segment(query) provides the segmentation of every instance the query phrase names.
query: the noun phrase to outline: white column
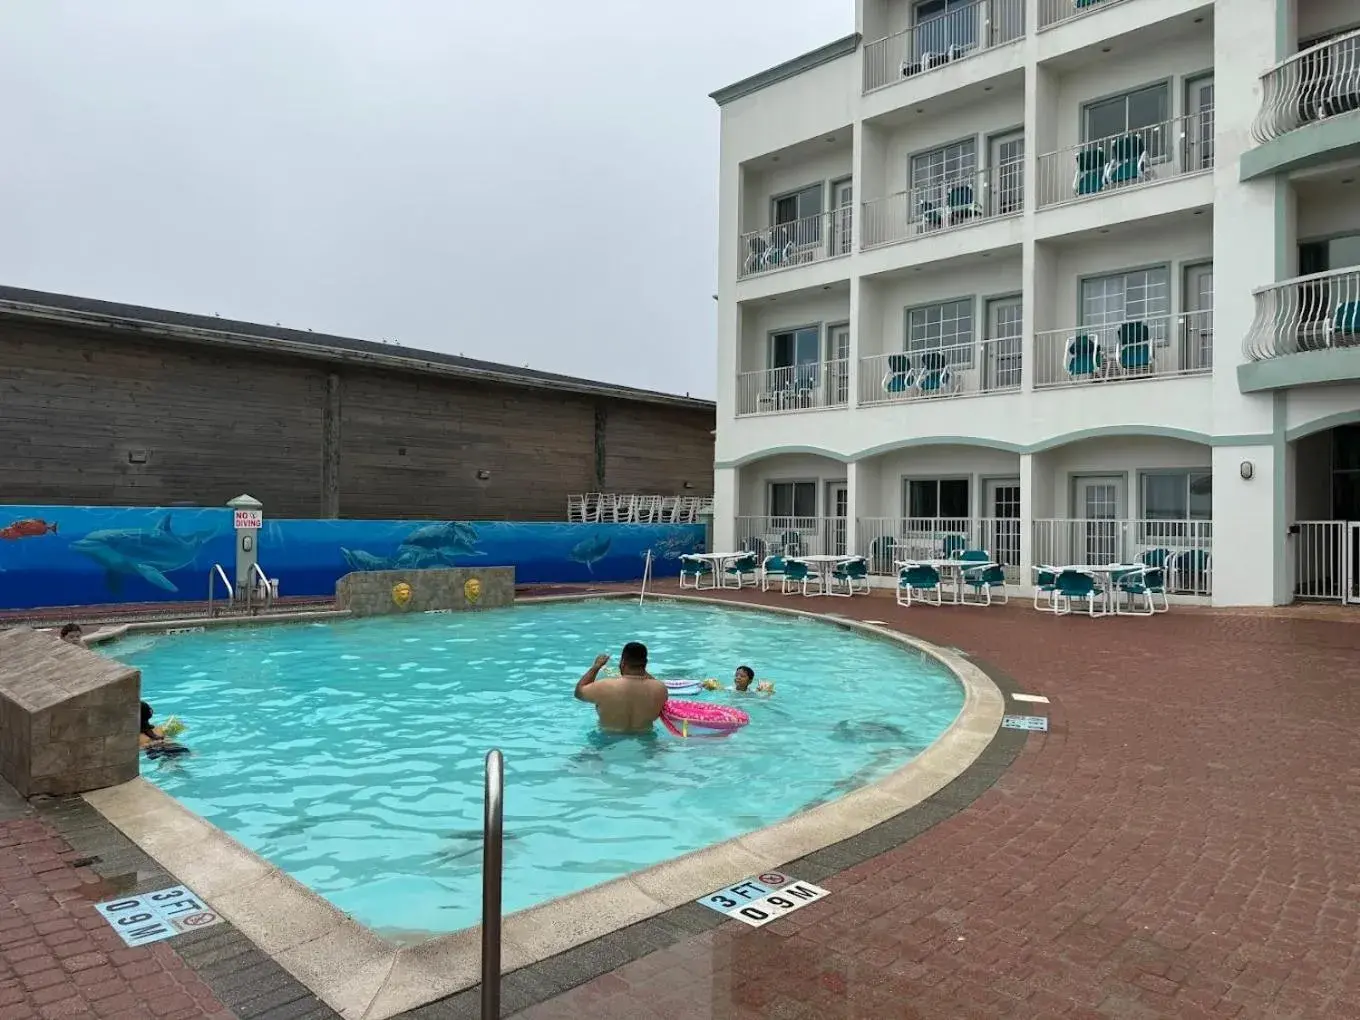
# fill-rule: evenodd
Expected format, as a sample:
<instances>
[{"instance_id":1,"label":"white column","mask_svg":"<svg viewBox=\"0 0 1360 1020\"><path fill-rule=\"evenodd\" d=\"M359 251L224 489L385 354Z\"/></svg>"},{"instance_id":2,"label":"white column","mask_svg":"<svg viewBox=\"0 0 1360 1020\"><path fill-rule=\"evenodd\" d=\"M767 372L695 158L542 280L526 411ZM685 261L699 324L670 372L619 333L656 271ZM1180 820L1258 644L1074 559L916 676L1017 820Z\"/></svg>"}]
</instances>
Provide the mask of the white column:
<instances>
[{"instance_id":1,"label":"white column","mask_svg":"<svg viewBox=\"0 0 1360 1020\"><path fill-rule=\"evenodd\" d=\"M1035 455L1021 454L1019 468L1020 476L1020 492L1019 583L1023 591L1027 591L1033 582L1033 532L1035 483L1036 483L1034 467Z\"/></svg>"},{"instance_id":2,"label":"white column","mask_svg":"<svg viewBox=\"0 0 1360 1020\"><path fill-rule=\"evenodd\" d=\"M1271 446L1215 447L1213 451L1213 477L1212 600L1214 605L1271 605L1288 600L1287 593L1277 592L1277 573L1273 554L1277 537L1284 535L1287 523L1280 519L1275 503L1275 484L1284 481L1285 465L1277 464ZM1251 463L1251 479L1242 478L1244 463ZM1288 570L1279 570L1278 574L1287 578Z\"/></svg>"},{"instance_id":3,"label":"white column","mask_svg":"<svg viewBox=\"0 0 1360 1020\"><path fill-rule=\"evenodd\" d=\"M739 469L719 467L714 470L714 511L713 532L715 549L709 551L729 551L735 548L736 540L736 518L740 510L738 496Z\"/></svg>"}]
</instances>

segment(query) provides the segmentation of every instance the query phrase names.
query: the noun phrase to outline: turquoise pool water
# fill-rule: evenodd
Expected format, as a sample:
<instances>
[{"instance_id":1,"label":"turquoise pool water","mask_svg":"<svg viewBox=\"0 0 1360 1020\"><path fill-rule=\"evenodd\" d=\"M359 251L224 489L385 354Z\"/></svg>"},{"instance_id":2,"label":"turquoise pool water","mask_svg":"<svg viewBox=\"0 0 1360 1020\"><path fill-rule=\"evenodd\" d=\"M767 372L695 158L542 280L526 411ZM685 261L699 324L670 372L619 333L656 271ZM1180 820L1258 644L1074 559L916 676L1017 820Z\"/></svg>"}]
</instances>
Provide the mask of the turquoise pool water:
<instances>
[{"instance_id":1,"label":"turquoise pool water","mask_svg":"<svg viewBox=\"0 0 1360 1020\"><path fill-rule=\"evenodd\" d=\"M508 913L759 828L862 785L905 764L943 732L962 708L963 691L946 669L916 652L821 622L706 606L594 600L465 613L225 630L124 640L108 652L143 669L143 693L161 720L175 713L191 727L180 739L195 751L187 758L143 765L147 778L356 918L393 938L410 939L457 930L479 921L483 754L498 745L506 761L504 901ZM654 675L730 678L741 662L777 684L774 696L705 693L749 709L752 724L726 739L599 739L591 707L572 698L575 681L600 651L615 655L628 639L647 643Z\"/></svg>"}]
</instances>

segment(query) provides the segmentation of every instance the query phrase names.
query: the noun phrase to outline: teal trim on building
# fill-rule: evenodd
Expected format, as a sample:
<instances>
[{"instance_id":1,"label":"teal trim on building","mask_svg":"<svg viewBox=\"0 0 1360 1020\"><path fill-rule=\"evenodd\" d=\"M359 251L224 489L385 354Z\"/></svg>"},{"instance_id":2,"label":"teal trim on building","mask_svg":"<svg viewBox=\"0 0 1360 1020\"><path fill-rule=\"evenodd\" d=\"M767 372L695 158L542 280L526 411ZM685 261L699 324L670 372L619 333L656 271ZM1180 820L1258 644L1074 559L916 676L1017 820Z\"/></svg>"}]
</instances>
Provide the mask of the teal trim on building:
<instances>
[{"instance_id":1,"label":"teal trim on building","mask_svg":"<svg viewBox=\"0 0 1360 1020\"><path fill-rule=\"evenodd\" d=\"M1276 391L1301 386L1360 381L1360 348L1338 348L1327 350L1301 352L1238 365L1237 371L1239 390L1243 393Z\"/></svg>"},{"instance_id":2,"label":"teal trim on building","mask_svg":"<svg viewBox=\"0 0 1360 1020\"><path fill-rule=\"evenodd\" d=\"M1242 153L1239 162L1239 179L1245 182L1268 175L1288 172L1324 164L1360 158L1360 111L1335 116L1300 127Z\"/></svg>"}]
</instances>

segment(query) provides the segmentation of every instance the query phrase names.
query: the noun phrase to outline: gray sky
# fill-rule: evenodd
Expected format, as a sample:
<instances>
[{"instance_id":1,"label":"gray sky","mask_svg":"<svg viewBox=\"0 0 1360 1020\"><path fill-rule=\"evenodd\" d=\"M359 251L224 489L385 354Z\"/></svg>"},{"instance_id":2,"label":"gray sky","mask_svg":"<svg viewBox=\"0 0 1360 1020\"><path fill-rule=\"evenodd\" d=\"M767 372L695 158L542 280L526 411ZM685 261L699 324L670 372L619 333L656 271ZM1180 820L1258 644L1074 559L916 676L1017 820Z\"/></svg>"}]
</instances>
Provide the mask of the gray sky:
<instances>
[{"instance_id":1,"label":"gray sky","mask_svg":"<svg viewBox=\"0 0 1360 1020\"><path fill-rule=\"evenodd\" d=\"M229 4L167 0L11 0L0 7L0 281L9 284L404 343L610 381L705 396L714 394L718 111L706 93L853 30L853 0L522 0L510 3L463 0L233 0Z\"/></svg>"}]
</instances>

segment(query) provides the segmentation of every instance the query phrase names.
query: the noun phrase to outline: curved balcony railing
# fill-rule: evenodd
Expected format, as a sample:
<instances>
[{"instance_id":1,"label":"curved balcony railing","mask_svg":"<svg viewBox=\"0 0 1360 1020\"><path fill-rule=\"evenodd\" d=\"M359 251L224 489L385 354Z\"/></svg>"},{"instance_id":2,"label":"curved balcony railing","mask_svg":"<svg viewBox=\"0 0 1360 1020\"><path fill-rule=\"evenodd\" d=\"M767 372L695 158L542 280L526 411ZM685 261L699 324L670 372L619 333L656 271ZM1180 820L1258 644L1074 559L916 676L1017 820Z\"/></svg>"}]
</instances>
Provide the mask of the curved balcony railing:
<instances>
[{"instance_id":1,"label":"curved balcony railing","mask_svg":"<svg viewBox=\"0 0 1360 1020\"><path fill-rule=\"evenodd\" d=\"M1287 280L1254 290L1255 317L1244 343L1244 353L1249 360L1259 361L1301 352L1360 346L1360 267L1349 267Z\"/></svg>"},{"instance_id":2,"label":"curved balcony railing","mask_svg":"<svg viewBox=\"0 0 1360 1020\"><path fill-rule=\"evenodd\" d=\"M1319 43L1286 59L1262 75L1262 106L1251 127L1251 134L1257 143L1263 143L1309 124L1340 114L1360 109L1360 29Z\"/></svg>"}]
</instances>

